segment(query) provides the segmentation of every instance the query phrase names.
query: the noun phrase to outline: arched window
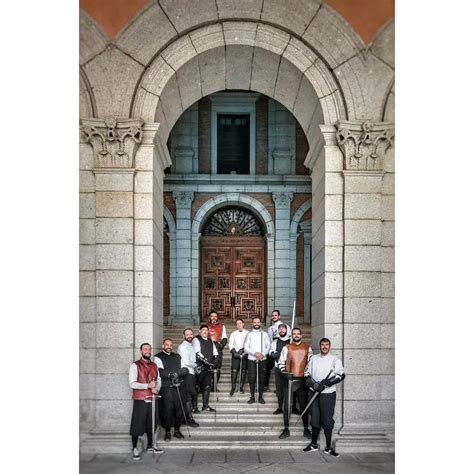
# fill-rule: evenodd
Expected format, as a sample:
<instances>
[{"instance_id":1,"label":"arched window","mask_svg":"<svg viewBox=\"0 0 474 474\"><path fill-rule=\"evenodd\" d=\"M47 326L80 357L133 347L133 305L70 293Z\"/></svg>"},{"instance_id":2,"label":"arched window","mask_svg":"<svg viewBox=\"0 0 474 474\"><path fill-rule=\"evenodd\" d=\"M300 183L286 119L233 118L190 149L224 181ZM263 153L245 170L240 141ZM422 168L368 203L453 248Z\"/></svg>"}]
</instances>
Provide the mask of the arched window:
<instances>
[{"instance_id":1,"label":"arched window","mask_svg":"<svg viewBox=\"0 0 474 474\"><path fill-rule=\"evenodd\" d=\"M227 208L216 210L208 219L204 227L202 234L207 235L236 236L260 236L264 234L262 226L258 219L249 211L245 209L236 207L227 207Z\"/></svg>"}]
</instances>

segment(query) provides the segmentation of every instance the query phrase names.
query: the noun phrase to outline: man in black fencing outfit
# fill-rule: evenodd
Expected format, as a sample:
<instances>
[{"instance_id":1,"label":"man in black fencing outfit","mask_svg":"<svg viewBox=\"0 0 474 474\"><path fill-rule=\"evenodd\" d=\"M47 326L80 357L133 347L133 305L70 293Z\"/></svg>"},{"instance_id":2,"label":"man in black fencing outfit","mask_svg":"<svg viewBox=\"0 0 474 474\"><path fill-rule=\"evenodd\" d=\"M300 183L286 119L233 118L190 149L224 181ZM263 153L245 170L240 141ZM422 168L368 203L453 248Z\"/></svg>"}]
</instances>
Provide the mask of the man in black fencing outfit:
<instances>
[{"instance_id":1,"label":"man in black fencing outfit","mask_svg":"<svg viewBox=\"0 0 474 474\"><path fill-rule=\"evenodd\" d=\"M185 420L185 414L181 405L182 401L186 399L185 389L182 383L183 378L188 374L188 369L185 367L180 355L173 352L173 342L170 338L165 338L162 347L162 351L155 355L154 360L158 368L162 382L161 392L161 408L160 413L163 427L165 428L164 441L171 441L171 426L174 426L174 437L181 439L184 437L180 430L180 426Z\"/></svg>"},{"instance_id":2,"label":"man in black fencing outfit","mask_svg":"<svg viewBox=\"0 0 474 474\"><path fill-rule=\"evenodd\" d=\"M196 360L197 364L195 369L196 375L197 373L196 382L197 386L202 393L203 402L202 411L215 411L215 409L209 406L209 400L213 376L216 369L216 363L218 356L218 352L212 340L208 338L208 326L204 324L200 328L200 334L193 339L192 343L196 352Z\"/></svg>"}]
</instances>

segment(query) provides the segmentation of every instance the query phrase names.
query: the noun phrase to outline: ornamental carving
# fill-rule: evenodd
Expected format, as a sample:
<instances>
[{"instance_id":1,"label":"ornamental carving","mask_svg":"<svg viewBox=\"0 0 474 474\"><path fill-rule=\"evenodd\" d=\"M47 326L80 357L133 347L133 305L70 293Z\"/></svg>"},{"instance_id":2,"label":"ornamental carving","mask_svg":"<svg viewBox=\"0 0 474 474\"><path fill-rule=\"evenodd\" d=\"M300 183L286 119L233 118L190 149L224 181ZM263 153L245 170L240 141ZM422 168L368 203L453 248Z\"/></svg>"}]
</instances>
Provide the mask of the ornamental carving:
<instances>
[{"instance_id":1,"label":"ornamental carving","mask_svg":"<svg viewBox=\"0 0 474 474\"><path fill-rule=\"evenodd\" d=\"M194 200L194 192L190 191L191 192L185 191L179 191L177 192L173 192L173 198L175 199L176 205L179 208L190 208L193 200Z\"/></svg>"},{"instance_id":2,"label":"ornamental carving","mask_svg":"<svg viewBox=\"0 0 474 474\"><path fill-rule=\"evenodd\" d=\"M293 193L291 192L274 192L272 195L273 200L275 203L276 208L289 208L290 204L293 199Z\"/></svg>"},{"instance_id":3,"label":"ornamental carving","mask_svg":"<svg viewBox=\"0 0 474 474\"><path fill-rule=\"evenodd\" d=\"M383 170L383 160L387 149L393 145L394 137L394 129L393 124L383 123L374 123L370 121L358 122L340 121L336 123L336 140L344 156L346 170Z\"/></svg>"},{"instance_id":4,"label":"ornamental carving","mask_svg":"<svg viewBox=\"0 0 474 474\"><path fill-rule=\"evenodd\" d=\"M226 208L217 211L209 218L204 227L203 231L203 235L241 236L258 235L263 235L263 230L261 225L257 219L247 210L239 208Z\"/></svg>"},{"instance_id":5,"label":"ornamental carving","mask_svg":"<svg viewBox=\"0 0 474 474\"><path fill-rule=\"evenodd\" d=\"M143 137L143 121L138 119L123 119L108 118L104 119L93 119L81 120L81 129L87 140L93 146L95 168L133 168L135 155L139 145Z\"/></svg>"}]
</instances>

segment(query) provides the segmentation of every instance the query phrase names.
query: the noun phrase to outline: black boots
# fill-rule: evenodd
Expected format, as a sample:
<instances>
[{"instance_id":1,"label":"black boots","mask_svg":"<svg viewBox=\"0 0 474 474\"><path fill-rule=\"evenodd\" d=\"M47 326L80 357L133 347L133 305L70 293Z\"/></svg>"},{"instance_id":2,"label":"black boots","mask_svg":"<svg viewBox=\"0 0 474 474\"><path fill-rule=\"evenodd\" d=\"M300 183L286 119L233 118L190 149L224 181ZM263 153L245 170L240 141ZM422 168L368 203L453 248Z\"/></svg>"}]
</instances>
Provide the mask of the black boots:
<instances>
[{"instance_id":1,"label":"black boots","mask_svg":"<svg viewBox=\"0 0 474 474\"><path fill-rule=\"evenodd\" d=\"M246 380L247 372L247 370L242 370L242 374L240 382L240 393L244 394L244 388L243 388L245 384Z\"/></svg>"},{"instance_id":2,"label":"black boots","mask_svg":"<svg viewBox=\"0 0 474 474\"><path fill-rule=\"evenodd\" d=\"M232 397L235 392L236 385L238 374L239 373L235 370L232 370L231 373L231 390L229 394Z\"/></svg>"}]
</instances>

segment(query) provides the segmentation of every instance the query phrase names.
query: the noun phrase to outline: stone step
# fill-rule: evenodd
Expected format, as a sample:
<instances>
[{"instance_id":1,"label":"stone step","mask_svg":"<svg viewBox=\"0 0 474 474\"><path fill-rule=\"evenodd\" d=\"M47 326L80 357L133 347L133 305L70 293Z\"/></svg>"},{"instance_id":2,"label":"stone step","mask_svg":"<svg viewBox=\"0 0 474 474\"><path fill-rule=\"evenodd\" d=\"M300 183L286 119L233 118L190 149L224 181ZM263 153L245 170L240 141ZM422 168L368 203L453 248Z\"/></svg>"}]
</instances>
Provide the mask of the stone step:
<instances>
[{"instance_id":1,"label":"stone step","mask_svg":"<svg viewBox=\"0 0 474 474\"><path fill-rule=\"evenodd\" d=\"M200 440L206 439L213 442L224 438L228 441L241 440L249 440L249 438L253 438L257 441L263 439L269 439L267 440L277 439L283 429L283 422L281 425L268 428L264 428L257 426L236 427L232 429L221 427L218 433L210 427L206 428L204 427L190 428L191 437L195 436ZM301 425L295 428L290 428L290 432L292 436L304 439L303 432L303 426ZM180 429L183 434L187 433L186 426L183 425Z\"/></svg>"}]
</instances>

